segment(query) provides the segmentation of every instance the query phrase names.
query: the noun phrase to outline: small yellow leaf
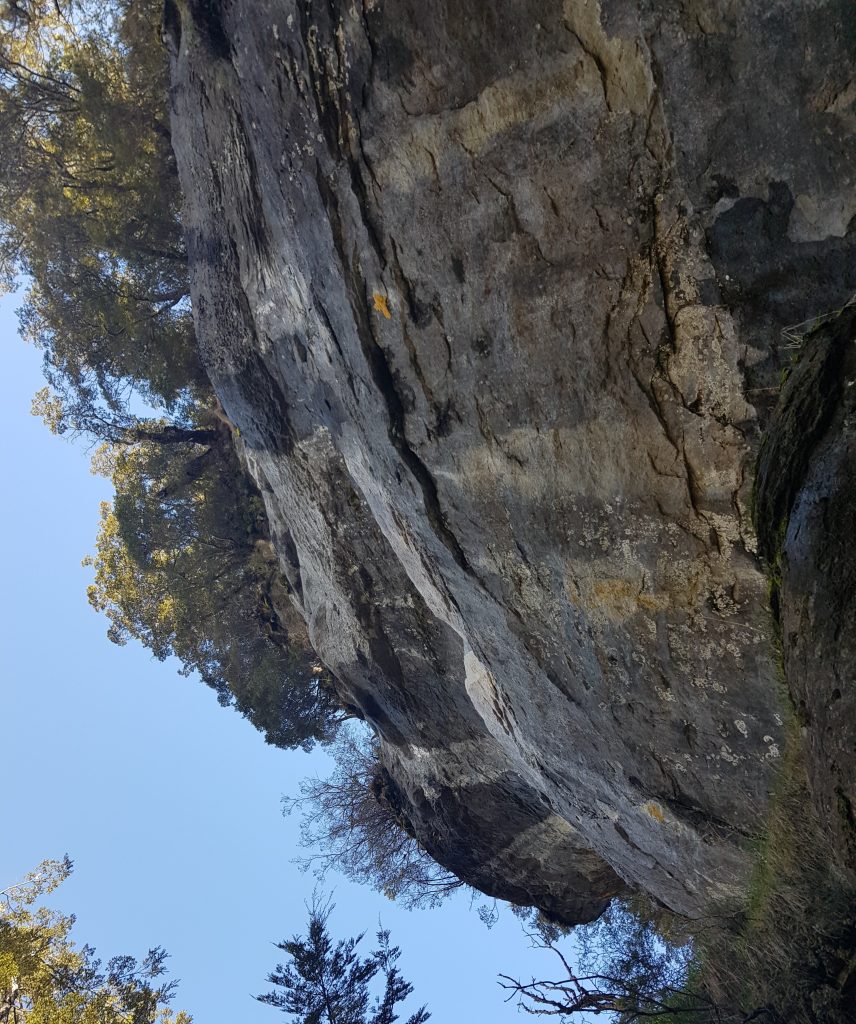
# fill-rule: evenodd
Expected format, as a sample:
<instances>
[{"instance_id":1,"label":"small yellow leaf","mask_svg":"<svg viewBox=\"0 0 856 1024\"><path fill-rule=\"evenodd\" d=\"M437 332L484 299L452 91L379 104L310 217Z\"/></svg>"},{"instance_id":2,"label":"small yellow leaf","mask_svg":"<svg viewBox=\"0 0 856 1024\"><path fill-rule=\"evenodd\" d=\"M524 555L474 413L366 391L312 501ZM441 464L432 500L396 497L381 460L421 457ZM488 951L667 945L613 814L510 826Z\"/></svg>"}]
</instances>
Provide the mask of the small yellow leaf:
<instances>
[{"instance_id":1,"label":"small yellow leaf","mask_svg":"<svg viewBox=\"0 0 856 1024\"><path fill-rule=\"evenodd\" d=\"M374 305L373 307L374 311L381 313L386 319L391 319L391 314L386 296L380 293L374 293L373 296Z\"/></svg>"}]
</instances>

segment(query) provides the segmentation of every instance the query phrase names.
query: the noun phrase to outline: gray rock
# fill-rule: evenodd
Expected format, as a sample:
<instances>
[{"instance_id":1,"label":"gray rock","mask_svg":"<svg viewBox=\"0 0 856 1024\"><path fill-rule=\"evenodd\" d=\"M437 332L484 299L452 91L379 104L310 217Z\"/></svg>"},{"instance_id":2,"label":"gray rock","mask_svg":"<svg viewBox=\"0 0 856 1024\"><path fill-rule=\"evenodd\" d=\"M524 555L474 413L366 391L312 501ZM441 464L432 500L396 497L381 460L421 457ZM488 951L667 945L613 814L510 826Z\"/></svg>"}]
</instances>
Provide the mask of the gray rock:
<instances>
[{"instance_id":1,"label":"gray rock","mask_svg":"<svg viewBox=\"0 0 856 1024\"><path fill-rule=\"evenodd\" d=\"M435 858L481 889L574 922L596 916L611 896L632 885L690 917L741 891L785 742L775 632L748 508L759 435L777 398L782 327L842 302L856 289L853 66L856 26L848 0L681 0L505 0L472 6L452 0L187 0L167 7L173 66L173 135L183 188L195 317L206 364L262 490L285 573L318 654L382 738L383 759L422 843Z\"/></svg>"}]
</instances>

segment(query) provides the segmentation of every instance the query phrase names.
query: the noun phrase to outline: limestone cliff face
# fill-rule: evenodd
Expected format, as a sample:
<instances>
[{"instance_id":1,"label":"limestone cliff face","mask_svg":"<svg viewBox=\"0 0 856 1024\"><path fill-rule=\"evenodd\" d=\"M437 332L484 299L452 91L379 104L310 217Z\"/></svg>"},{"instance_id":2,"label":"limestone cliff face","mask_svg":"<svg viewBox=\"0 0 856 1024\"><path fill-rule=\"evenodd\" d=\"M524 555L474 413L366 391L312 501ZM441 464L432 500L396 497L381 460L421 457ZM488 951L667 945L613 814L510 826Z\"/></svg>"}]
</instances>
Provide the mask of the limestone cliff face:
<instances>
[{"instance_id":1,"label":"limestone cliff face","mask_svg":"<svg viewBox=\"0 0 856 1024\"><path fill-rule=\"evenodd\" d=\"M759 440L778 398L781 328L843 303L856 288L854 59L856 31L850 0L510 0L473 4L449 0L169 0L165 23L173 57L173 130L183 189L197 326L207 365L265 497L280 558L318 654L383 738L383 760L425 848L475 886L572 921L589 919L627 885L641 887L678 912L692 916L746 884L748 840L764 815L783 748L786 702L778 676L774 621L748 509ZM815 563L786 616L799 615L818 579ZM789 668L817 658L812 644L789 655Z\"/></svg>"}]
</instances>

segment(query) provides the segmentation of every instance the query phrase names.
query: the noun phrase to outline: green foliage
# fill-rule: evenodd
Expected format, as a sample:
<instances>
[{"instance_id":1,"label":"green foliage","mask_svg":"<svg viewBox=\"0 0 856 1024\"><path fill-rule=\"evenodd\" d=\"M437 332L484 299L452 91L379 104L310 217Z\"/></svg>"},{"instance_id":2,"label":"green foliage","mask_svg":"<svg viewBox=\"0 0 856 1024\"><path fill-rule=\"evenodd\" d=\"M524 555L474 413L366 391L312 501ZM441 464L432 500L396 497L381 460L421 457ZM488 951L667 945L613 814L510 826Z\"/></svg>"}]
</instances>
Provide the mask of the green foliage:
<instances>
[{"instance_id":1,"label":"green foliage","mask_svg":"<svg viewBox=\"0 0 856 1024\"><path fill-rule=\"evenodd\" d=\"M639 895L629 900L614 900L596 923L573 928L574 964L558 943L558 936L545 930L529 934L534 945L553 952L562 968L557 980L521 982L507 975L500 975L502 986L526 1013L539 1017L553 1017L560 1022L586 1021L605 1013L614 1024L638 1024L641 1020L660 1024L721 1024L720 1008L698 982L698 964L686 934L669 934L669 914L651 906Z\"/></svg>"},{"instance_id":2,"label":"green foliage","mask_svg":"<svg viewBox=\"0 0 856 1024\"><path fill-rule=\"evenodd\" d=\"M721 1013L724 1024L742 1021L747 1013L765 1006L764 1020L792 1024L849 1024L854 1018L856 1000L856 883L837 866L832 842L820 826L808 791L798 723L793 721L778 785L764 831L757 844L754 870L745 907L713 917L698 930L699 984L730 1011Z\"/></svg>"},{"instance_id":3,"label":"green foliage","mask_svg":"<svg viewBox=\"0 0 856 1024\"><path fill-rule=\"evenodd\" d=\"M21 272L32 280L21 315L23 333L44 351L47 380L62 402L64 413L57 425L117 440L117 433L135 422L128 406L132 393L180 418L206 383L197 355L188 304L187 266L179 219L180 196L168 129L166 60L158 39L159 5L153 0L109 6L77 3L74 18L66 17L63 5L29 3L27 17L6 17L0 39L0 145L5 156L0 171L0 247L6 280Z\"/></svg>"},{"instance_id":4,"label":"green foliage","mask_svg":"<svg viewBox=\"0 0 856 1024\"><path fill-rule=\"evenodd\" d=\"M169 130L167 58L160 39L161 0L120 0L106 5L90 0L4 0L0 8L0 273L7 284L22 273L31 281L20 316L23 334L43 351L47 385L34 398L33 409L56 434L84 435L106 443L95 459L116 486L115 502L103 507L89 601L110 618L110 637L119 644L138 638L160 659L176 655L186 673L197 671L225 704L234 704L277 746L308 746L331 735L339 716L334 695L304 638L283 624L285 600L274 610L269 595L280 586L260 500L237 459L235 441L210 388L198 356L189 303L188 269L180 222L180 195Z\"/></svg>"},{"instance_id":5,"label":"green foliage","mask_svg":"<svg viewBox=\"0 0 856 1024\"><path fill-rule=\"evenodd\" d=\"M552 952L561 964L563 976L555 981L535 981L525 984L503 974L501 983L527 1012L536 1015L554 1016L561 1022L585 1021L592 1014L608 1013L615 1024L632 1024L641 1020L663 1022L693 1021L702 1024L715 1020L716 1009L705 995L691 982L695 965L692 946L685 936L667 936L664 916L640 895L626 900L615 900L597 921L572 929L575 965L560 947L557 930L542 926L529 935L536 946Z\"/></svg>"},{"instance_id":6,"label":"green foliage","mask_svg":"<svg viewBox=\"0 0 856 1024\"><path fill-rule=\"evenodd\" d=\"M237 459L228 429L223 425L181 431L167 424L148 424L146 438L133 445L103 446L96 455L94 468L111 476L117 493L113 505L103 503L96 555L85 562L95 567L95 579L89 590L90 603L110 619L109 637L120 645L137 638L159 659L178 657L186 674L197 671L224 704L233 704L277 746L306 748L332 736L341 714L334 694L305 639L295 627L290 631L269 600L280 574L268 537L261 500Z\"/></svg>"},{"instance_id":7,"label":"green foliage","mask_svg":"<svg viewBox=\"0 0 856 1024\"><path fill-rule=\"evenodd\" d=\"M573 933L579 947L579 970L585 974L621 979L626 999L635 1006L658 1003L668 1007L677 995L687 1001L688 978L693 962L693 945L681 937L667 937L663 919L640 895L628 900L614 900L599 920L590 924L576 927ZM692 1000L696 1013L699 1009L697 1000Z\"/></svg>"},{"instance_id":8,"label":"green foliage","mask_svg":"<svg viewBox=\"0 0 856 1024\"><path fill-rule=\"evenodd\" d=\"M693 964L691 946L667 940L640 906L616 900L597 922L574 929L577 951L575 966L554 939L532 936L536 945L552 952L561 965L561 975L555 980L535 980L525 983L501 974L501 984L525 1011L533 1015L554 1017L558 1022L582 1022L591 1019L591 1015L607 1014L615 1024L636 1024L640 1021L713 1023L718 1020L718 1009L707 996L693 984L690 975Z\"/></svg>"},{"instance_id":9,"label":"green foliage","mask_svg":"<svg viewBox=\"0 0 856 1024\"><path fill-rule=\"evenodd\" d=\"M22 1024L190 1024L191 1018L184 1013L173 1014L168 1005L177 983L160 981L165 972L166 954L159 948L151 949L140 963L130 956L114 957L104 967L90 947L77 948L70 936L74 918L35 905L41 897L53 891L72 871L68 857L61 861L45 861L21 883L0 892L0 1022Z\"/></svg>"},{"instance_id":10,"label":"green foliage","mask_svg":"<svg viewBox=\"0 0 856 1024\"><path fill-rule=\"evenodd\" d=\"M262 1002L275 1007L290 1015L295 1024L391 1024L399 1018L395 1008L412 993L413 987L403 979L398 968L399 948L390 946L389 931L381 930L377 933L378 947L364 959L358 954L358 947L363 936L341 940L334 945L327 929L327 922L333 907L330 903L322 904L316 897L309 909L308 931L306 936L296 935L276 946L290 958L285 965L278 964L267 980L277 988L257 998ZM372 1003L370 985L378 974L385 980L382 993ZM423 1006L407 1019L407 1024L424 1024L430 1017Z\"/></svg>"}]
</instances>

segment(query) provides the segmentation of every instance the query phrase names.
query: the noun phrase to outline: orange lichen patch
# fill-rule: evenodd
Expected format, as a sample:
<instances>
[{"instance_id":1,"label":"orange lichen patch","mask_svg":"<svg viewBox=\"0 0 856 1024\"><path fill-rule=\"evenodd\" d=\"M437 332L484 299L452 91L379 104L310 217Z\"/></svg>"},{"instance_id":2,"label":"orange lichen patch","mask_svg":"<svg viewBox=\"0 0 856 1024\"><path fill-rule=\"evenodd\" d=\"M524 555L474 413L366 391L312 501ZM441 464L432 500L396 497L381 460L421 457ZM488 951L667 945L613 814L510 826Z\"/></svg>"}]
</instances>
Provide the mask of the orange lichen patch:
<instances>
[{"instance_id":1,"label":"orange lichen patch","mask_svg":"<svg viewBox=\"0 0 856 1024\"><path fill-rule=\"evenodd\" d=\"M623 621L641 610L652 615L665 610L670 606L669 595L662 592L654 592L642 590L640 582L636 580L606 578L593 580L582 595L582 604L591 611L600 611L613 621Z\"/></svg>"},{"instance_id":2,"label":"orange lichen patch","mask_svg":"<svg viewBox=\"0 0 856 1024\"><path fill-rule=\"evenodd\" d=\"M664 812L658 803L654 801L649 801L642 805L642 809L654 819L660 823L665 823L666 820Z\"/></svg>"},{"instance_id":3,"label":"orange lichen patch","mask_svg":"<svg viewBox=\"0 0 856 1024\"><path fill-rule=\"evenodd\" d=\"M382 314L387 319L391 319L391 314L388 303L388 298L384 295L377 292L373 294L373 310Z\"/></svg>"},{"instance_id":4,"label":"orange lichen patch","mask_svg":"<svg viewBox=\"0 0 856 1024\"><path fill-rule=\"evenodd\" d=\"M628 616L636 610L640 588L638 582L624 579L596 579L589 590L594 606L617 614L622 617Z\"/></svg>"}]
</instances>

